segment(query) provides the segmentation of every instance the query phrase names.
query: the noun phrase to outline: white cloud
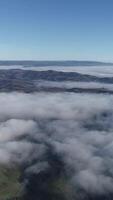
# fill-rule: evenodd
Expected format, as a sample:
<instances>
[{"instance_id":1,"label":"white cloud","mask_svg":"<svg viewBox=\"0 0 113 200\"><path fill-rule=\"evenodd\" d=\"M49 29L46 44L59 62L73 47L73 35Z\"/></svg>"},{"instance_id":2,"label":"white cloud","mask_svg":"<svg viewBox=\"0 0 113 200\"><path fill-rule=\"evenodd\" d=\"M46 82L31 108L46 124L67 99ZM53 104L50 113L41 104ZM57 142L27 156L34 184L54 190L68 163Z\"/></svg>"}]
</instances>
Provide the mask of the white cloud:
<instances>
[{"instance_id":1,"label":"white cloud","mask_svg":"<svg viewBox=\"0 0 113 200\"><path fill-rule=\"evenodd\" d=\"M47 149L47 144L52 145L52 151L54 151L61 156L66 168L67 173L70 174L70 181L77 186L80 187L86 191L90 191L97 194L106 193L113 190L113 158L112 154L113 150L113 127L112 123L113 119L113 96L103 95L73 94L61 93L63 94L39 93L32 94L12 93L0 93L0 163L17 163L21 164L27 162L29 163L26 172L28 173L34 172L38 173L41 169L46 170L49 166L46 155ZM73 175L69 173L72 168ZM35 160L35 163L31 162Z\"/></svg>"}]
</instances>

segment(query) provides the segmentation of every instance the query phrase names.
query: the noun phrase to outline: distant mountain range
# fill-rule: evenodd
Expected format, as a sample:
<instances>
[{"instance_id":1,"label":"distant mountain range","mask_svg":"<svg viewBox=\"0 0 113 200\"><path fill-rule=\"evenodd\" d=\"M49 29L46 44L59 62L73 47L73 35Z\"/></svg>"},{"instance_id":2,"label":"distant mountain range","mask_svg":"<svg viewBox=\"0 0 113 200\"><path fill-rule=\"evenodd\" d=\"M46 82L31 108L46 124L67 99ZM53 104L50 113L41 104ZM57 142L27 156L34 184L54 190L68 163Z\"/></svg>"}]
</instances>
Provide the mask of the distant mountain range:
<instances>
[{"instance_id":1,"label":"distant mountain range","mask_svg":"<svg viewBox=\"0 0 113 200\"><path fill-rule=\"evenodd\" d=\"M50 81L57 82L61 83L65 81L66 82L70 81L72 82L76 81L77 82L95 82L100 83L113 84L113 78L111 77L98 77L85 74L82 74L74 72L62 72L50 70L44 71L37 71L25 70L17 69L13 69L11 70L0 70L0 92L9 92L16 91L29 93L42 91L47 92L65 92L84 93L96 93L113 94L113 90L109 91L104 88L79 88L77 86L73 88L73 87L68 89L64 88L58 88L57 86L53 87L49 85L50 86L38 86L36 83L41 80L44 82L45 81Z\"/></svg>"},{"instance_id":2,"label":"distant mountain range","mask_svg":"<svg viewBox=\"0 0 113 200\"><path fill-rule=\"evenodd\" d=\"M65 61L36 61L28 60L30 61L26 60L22 61L23 60L19 61L15 61L13 60L7 61L9 60L3 61L1 59L0 64L0 66L6 66L21 65L27 67L35 66L39 67L38 66L42 67L49 66L113 66L113 63L105 62L89 61L78 61L74 60L70 61L71 60Z\"/></svg>"}]
</instances>

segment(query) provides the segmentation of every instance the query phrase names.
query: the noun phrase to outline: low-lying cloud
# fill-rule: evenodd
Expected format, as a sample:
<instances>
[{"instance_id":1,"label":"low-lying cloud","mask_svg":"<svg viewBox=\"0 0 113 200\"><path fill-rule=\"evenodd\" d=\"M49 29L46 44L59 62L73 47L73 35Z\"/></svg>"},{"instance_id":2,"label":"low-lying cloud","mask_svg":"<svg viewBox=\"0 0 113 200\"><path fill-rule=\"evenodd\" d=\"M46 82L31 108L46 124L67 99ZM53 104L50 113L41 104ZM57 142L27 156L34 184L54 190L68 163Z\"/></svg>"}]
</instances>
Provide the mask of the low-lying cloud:
<instances>
[{"instance_id":1,"label":"low-lying cloud","mask_svg":"<svg viewBox=\"0 0 113 200\"><path fill-rule=\"evenodd\" d=\"M65 166L66 172L69 176L70 183L82 189L82 190L96 194L104 194L113 191L113 127L112 123L113 119L113 96L79 94L70 94L64 93L60 94L44 93L27 94L19 93L0 93L0 164L17 164L22 165L27 163L26 173L38 173L47 169L49 165L46 155L48 145L51 145L54 152L61 157Z\"/></svg>"}]
</instances>

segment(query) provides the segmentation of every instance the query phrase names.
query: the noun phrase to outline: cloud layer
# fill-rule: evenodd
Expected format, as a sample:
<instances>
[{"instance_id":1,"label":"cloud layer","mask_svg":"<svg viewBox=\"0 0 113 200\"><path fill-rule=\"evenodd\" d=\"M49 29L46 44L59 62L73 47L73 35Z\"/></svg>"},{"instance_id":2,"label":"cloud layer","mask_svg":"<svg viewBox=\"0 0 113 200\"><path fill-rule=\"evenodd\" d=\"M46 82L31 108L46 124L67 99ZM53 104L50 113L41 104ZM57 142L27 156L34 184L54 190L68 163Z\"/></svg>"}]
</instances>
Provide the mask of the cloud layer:
<instances>
[{"instance_id":1,"label":"cloud layer","mask_svg":"<svg viewBox=\"0 0 113 200\"><path fill-rule=\"evenodd\" d=\"M27 163L26 173L39 173L39 172L47 169L49 165L46 155L48 145L51 145L54 152L61 157L65 166L66 172L69 176L69 181L75 186L87 192L89 192L96 194L105 194L113 191L113 114L113 96L78 94L70 94L64 93L60 94L44 93L27 94L19 93L0 93L0 164L7 164L12 163L22 165Z\"/></svg>"}]
</instances>

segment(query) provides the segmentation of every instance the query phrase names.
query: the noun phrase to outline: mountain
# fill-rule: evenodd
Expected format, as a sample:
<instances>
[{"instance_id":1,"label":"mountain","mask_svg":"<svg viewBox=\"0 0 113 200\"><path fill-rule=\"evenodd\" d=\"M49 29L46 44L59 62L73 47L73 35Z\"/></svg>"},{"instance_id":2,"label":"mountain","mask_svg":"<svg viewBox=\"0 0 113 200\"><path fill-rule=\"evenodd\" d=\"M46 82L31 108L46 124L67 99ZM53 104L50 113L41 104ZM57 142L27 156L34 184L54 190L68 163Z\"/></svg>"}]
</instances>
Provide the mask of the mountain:
<instances>
[{"instance_id":1,"label":"mountain","mask_svg":"<svg viewBox=\"0 0 113 200\"><path fill-rule=\"evenodd\" d=\"M10 60L2 61L1 59L0 64L0 66L8 66L21 65L26 67L30 66L29 67L35 66L39 67L37 66L41 67L50 66L113 66L113 63L105 62L89 61L78 61L74 60L62 61L37 61L27 60L21 61L23 60L18 61Z\"/></svg>"},{"instance_id":2,"label":"mountain","mask_svg":"<svg viewBox=\"0 0 113 200\"><path fill-rule=\"evenodd\" d=\"M52 84L47 85L47 84L41 84L43 85L38 84L41 80L43 83L46 81L50 82L52 81L54 83L59 82L59 84L63 82L70 82L68 81L75 82L85 82L90 84L90 82L99 83L103 83L108 84L108 86L113 83L113 78L111 77L98 77L85 74L82 74L74 72L64 72L48 70L49 71L39 71L25 70L17 69L14 69L10 70L0 70L0 91L2 92L6 92L17 91L29 93L42 91L49 92L65 92L84 93L106 93L113 94L113 90L108 90L103 87L101 88L83 88L77 87L77 83L76 85L69 88L61 87L56 86L58 85L52 86Z\"/></svg>"}]
</instances>

